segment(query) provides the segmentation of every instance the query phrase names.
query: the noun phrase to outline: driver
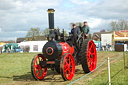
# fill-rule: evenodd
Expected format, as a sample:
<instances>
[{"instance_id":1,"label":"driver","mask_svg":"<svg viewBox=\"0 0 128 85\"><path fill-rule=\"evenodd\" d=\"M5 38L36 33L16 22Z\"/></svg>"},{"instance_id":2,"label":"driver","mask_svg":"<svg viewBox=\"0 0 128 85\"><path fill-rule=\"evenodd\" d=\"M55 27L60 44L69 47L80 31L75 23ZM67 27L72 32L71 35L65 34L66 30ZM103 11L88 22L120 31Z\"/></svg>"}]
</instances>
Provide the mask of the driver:
<instances>
[{"instance_id":1,"label":"driver","mask_svg":"<svg viewBox=\"0 0 128 85\"><path fill-rule=\"evenodd\" d=\"M85 35L87 37L90 30L89 31L89 27L87 21L85 21L83 27L82 28L83 32Z\"/></svg>"}]
</instances>

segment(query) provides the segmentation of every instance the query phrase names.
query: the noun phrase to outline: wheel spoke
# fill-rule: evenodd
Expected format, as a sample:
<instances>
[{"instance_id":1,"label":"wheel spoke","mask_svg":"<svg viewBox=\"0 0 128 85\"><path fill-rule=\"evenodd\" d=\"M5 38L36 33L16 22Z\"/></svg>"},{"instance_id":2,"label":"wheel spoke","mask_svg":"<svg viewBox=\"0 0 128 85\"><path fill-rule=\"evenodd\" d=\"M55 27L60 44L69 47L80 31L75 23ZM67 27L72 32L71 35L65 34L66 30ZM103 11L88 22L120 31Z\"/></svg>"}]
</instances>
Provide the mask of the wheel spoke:
<instances>
[{"instance_id":1,"label":"wheel spoke","mask_svg":"<svg viewBox=\"0 0 128 85\"><path fill-rule=\"evenodd\" d=\"M90 54L95 55L94 51L93 53Z\"/></svg>"},{"instance_id":2,"label":"wheel spoke","mask_svg":"<svg viewBox=\"0 0 128 85\"><path fill-rule=\"evenodd\" d=\"M64 71L65 73L68 69L68 63L66 62L65 61L66 65L64 67Z\"/></svg>"},{"instance_id":3,"label":"wheel spoke","mask_svg":"<svg viewBox=\"0 0 128 85\"><path fill-rule=\"evenodd\" d=\"M68 57L69 63L71 62L70 59L70 57Z\"/></svg>"},{"instance_id":4,"label":"wheel spoke","mask_svg":"<svg viewBox=\"0 0 128 85\"><path fill-rule=\"evenodd\" d=\"M88 59L90 59L90 51L86 52L88 53L87 56Z\"/></svg>"},{"instance_id":5,"label":"wheel spoke","mask_svg":"<svg viewBox=\"0 0 128 85\"><path fill-rule=\"evenodd\" d=\"M68 70L71 75L72 69L73 68L69 68Z\"/></svg>"},{"instance_id":6,"label":"wheel spoke","mask_svg":"<svg viewBox=\"0 0 128 85\"><path fill-rule=\"evenodd\" d=\"M68 66L67 60L65 63L66 63L66 66Z\"/></svg>"},{"instance_id":7,"label":"wheel spoke","mask_svg":"<svg viewBox=\"0 0 128 85\"><path fill-rule=\"evenodd\" d=\"M37 61L36 60L36 65L38 65Z\"/></svg>"},{"instance_id":8,"label":"wheel spoke","mask_svg":"<svg viewBox=\"0 0 128 85\"><path fill-rule=\"evenodd\" d=\"M64 72L67 72L68 68L66 68L65 70L64 68Z\"/></svg>"},{"instance_id":9,"label":"wheel spoke","mask_svg":"<svg viewBox=\"0 0 128 85\"><path fill-rule=\"evenodd\" d=\"M36 68L34 69L35 73L38 69Z\"/></svg>"},{"instance_id":10,"label":"wheel spoke","mask_svg":"<svg viewBox=\"0 0 128 85\"><path fill-rule=\"evenodd\" d=\"M90 59L88 59L88 66L90 69Z\"/></svg>"},{"instance_id":11,"label":"wheel spoke","mask_svg":"<svg viewBox=\"0 0 128 85\"><path fill-rule=\"evenodd\" d=\"M39 74L39 70L36 75L37 77Z\"/></svg>"},{"instance_id":12,"label":"wheel spoke","mask_svg":"<svg viewBox=\"0 0 128 85\"><path fill-rule=\"evenodd\" d=\"M90 67L92 70L92 63L90 59Z\"/></svg>"},{"instance_id":13,"label":"wheel spoke","mask_svg":"<svg viewBox=\"0 0 128 85\"><path fill-rule=\"evenodd\" d=\"M89 51L92 49L92 44L91 47L90 46Z\"/></svg>"},{"instance_id":14,"label":"wheel spoke","mask_svg":"<svg viewBox=\"0 0 128 85\"><path fill-rule=\"evenodd\" d=\"M92 59L91 60L91 68L93 71L93 63L94 63Z\"/></svg>"},{"instance_id":15,"label":"wheel spoke","mask_svg":"<svg viewBox=\"0 0 128 85\"><path fill-rule=\"evenodd\" d=\"M42 76L39 68L39 76L41 77Z\"/></svg>"},{"instance_id":16,"label":"wheel spoke","mask_svg":"<svg viewBox=\"0 0 128 85\"><path fill-rule=\"evenodd\" d=\"M67 70L65 71L64 69L64 74L67 75Z\"/></svg>"},{"instance_id":17,"label":"wheel spoke","mask_svg":"<svg viewBox=\"0 0 128 85\"><path fill-rule=\"evenodd\" d=\"M91 50L93 46L93 45L91 42L91 47L88 49Z\"/></svg>"},{"instance_id":18,"label":"wheel spoke","mask_svg":"<svg viewBox=\"0 0 128 85\"><path fill-rule=\"evenodd\" d=\"M89 61L91 59L90 55L88 55L87 58Z\"/></svg>"},{"instance_id":19,"label":"wheel spoke","mask_svg":"<svg viewBox=\"0 0 128 85\"><path fill-rule=\"evenodd\" d=\"M40 57L38 57L39 63L40 61Z\"/></svg>"},{"instance_id":20,"label":"wheel spoke","mask_svg":"<svg viewBox=\"0 0 128 85\"><path fill-rule=\"evenodd\" d=\"M43 76L43 72L44 73L42 69L40 70Z\"/></svg>"},{"instance_id":21,"label":"wheel spoke","mask_svg":"<svg viewBox=\"0 0 128 85\"><path fill-rule=\"evenodd\" d=\"M72 65L72 59L70 58L69 66L70 65Z\"/></svg>"},{"instance_id":22,"label":"wheel spoke","mask_svg":"<svg viewBox=\"0 0 128 85\"><path fill-rule=\"evenodd\" d=\"M35 68L37 68L37 65L35 65Z\"/></svg>"},{"instance_id":23,"label":"wheel spoke","mask_svg":"<svg viewBox=\"0 0 128 85\"><path fill-rule=\"evenodd\" d=\"M70 77L71 73L69 69L68 72L68 77Z\"/></svg>"}]
</instances>

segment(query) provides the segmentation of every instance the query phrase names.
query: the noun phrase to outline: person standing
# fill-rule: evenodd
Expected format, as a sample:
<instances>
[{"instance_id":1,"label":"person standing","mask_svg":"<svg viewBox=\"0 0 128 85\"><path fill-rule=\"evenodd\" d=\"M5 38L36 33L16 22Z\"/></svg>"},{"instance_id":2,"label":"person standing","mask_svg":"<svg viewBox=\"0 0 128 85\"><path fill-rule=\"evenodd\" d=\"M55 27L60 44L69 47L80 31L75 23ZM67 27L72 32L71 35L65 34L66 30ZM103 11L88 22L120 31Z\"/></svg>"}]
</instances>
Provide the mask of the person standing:
<instances>
[{"instance_id":1,"label":"person standing","mask_svg":"<svg viewBox=\"0 0 128 85\"><path fill-rule=\"evenodd\" d=\"M106 51L108 51L108 44L106 42Z\"/></svg>"},{"instance_id":2,"label":"person standing","mask_svg":"<svg viewBox=\"0 0 128 85\"><path fill-rule=\"evenodd\" d=\"M0 52L2 55L2 47L0 47Z\"/></svg>"},{"instance_id":3,"label":"person standing","mask_svg":"<svg viewBox=\"0 0 128 85\"><path fill-rule=\"evenodd\" d=\"M73 45L76 45L76 43L79 33L79 29L75 27L77 26L74 24L72 26L73 28L71 30L72 38L71 38Z\"/></svg>"},{"instance_id":4,"label":"person standing","mask_svg":"<svg viewBox=\"0 0 128 85\"><path fill-rule=\"evenodd\" d=\"M7 50L9 54L10 52L10 48L8 46Z\"/></svg>"},{"instance_id":5,"label":"person standing","mask_svg":"<svg viewBox=\"0 0 128 85\"><path fill-rule=\"evenodd\" d=\"M78 33L79 35L79 31L76 27L76 25L74 23L72 26L73 28L71 30L71 34L75 35L74 34L74 30L77 29L77 35Z\"/></svg>"},{"instance_id":6,"label":"person standing","mask_svg":"<svg viewBox=\"0 0 128 85\"><path fill-rule=\"evenodd\" d=\"M88 25L87 21L85 21L83 27L82 25L82 30L86 38L88 35L90 30Z\"/></svg>"}]
</instances>

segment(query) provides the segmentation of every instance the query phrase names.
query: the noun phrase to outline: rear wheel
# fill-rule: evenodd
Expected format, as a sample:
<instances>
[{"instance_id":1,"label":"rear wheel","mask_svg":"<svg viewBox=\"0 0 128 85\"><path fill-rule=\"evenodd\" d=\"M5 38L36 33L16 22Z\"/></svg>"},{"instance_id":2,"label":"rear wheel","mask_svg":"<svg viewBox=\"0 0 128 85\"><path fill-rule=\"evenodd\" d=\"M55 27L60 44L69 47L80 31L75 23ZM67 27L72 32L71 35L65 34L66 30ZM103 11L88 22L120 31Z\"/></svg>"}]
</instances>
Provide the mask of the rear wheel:
<instances>
[{"instance_id":1,"label":"rear wheel","mask_svg":"<svg viewBox=\"0 0 128 85\"><path fill-rule=\"evenodd\" d=\"M96 48L94 42L91 40L87 39L83 41L80 52L81 59L82 61L81 60L82 66L82 67L85 73L87 73L91 71L92 72L95 70L97 62L97 57Z\"/></svg>"},{"instance_id":2,"label":"rear wheel","mask_svg":"<svg viewBox=\"0 0 128 85\"><path fill-rule=\"evenodd\" d=\"M42 54L38 54L38 55L34 57L31 63L31 71L32 75L35 80L40 80L44 79L45 75L46 77L47 72L47 68L42 68L42 66L38 63L41 61L46 61L46 60Z\"/></svg>"},{"instance_id":3,"label":"rear wheel","mask_svg":"<svg viewBox=\"0 0 128 85\"><path fill-rule=\"evenodd\" d=\"M61 74L64 80L66 81L67 80L71 80L73 78L75 71L75 62L73 56L70 54L66 53L66 55L65 53L61 59L60 65L61 67L60 66L61 70Z\"/></svg>"}]
</instances>

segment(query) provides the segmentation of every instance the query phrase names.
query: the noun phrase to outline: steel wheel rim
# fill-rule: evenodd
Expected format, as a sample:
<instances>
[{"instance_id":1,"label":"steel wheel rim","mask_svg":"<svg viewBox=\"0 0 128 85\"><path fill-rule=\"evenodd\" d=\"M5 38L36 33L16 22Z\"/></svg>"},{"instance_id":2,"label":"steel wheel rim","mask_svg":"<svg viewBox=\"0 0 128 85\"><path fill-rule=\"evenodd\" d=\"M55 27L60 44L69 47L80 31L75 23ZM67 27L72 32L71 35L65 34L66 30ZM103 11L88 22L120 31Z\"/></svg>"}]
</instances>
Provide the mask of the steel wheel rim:
<instances>
[{"instance_id":1,"label":"steel wheel rim","mask_svg":"<svg viewBox=\"0 0 128 85\"><path fill-rule=\"evenodd\" d=\"M67 54L64 59L63 66L64 76L65 76L67 80L71 80L73 78L75 71L75 62L73 58L73 56L72 56L68 54Z\"/></svg>"},{"instance_id":2,"label":"steel wheel rim","mask_svg":"<svg viewBox=\"0 0 128 85\"><path fill-rule=\"evenodd\" d=\"M91 39L88 44L87 53L87 60L88 66L90 71L93 72L95 70L97 61L97 57L96 48L94 43Z\"/></svg>"},{"instance_id":3,"label":"steel wheel rim","mask_svg":"<svg viewBox=\"0 0 128 85\"><path fill-rule=\"evenodd\" d=\"M35 74L36 78L41 79L43 79L47 73L47 68L43 68L39 65L39 61L43 61L47 60L43 57L45 56L41 56L37 55L36 59L35 57L34 66L34 76Z\"/></svg>"}]
</instances>

